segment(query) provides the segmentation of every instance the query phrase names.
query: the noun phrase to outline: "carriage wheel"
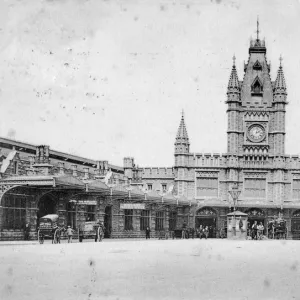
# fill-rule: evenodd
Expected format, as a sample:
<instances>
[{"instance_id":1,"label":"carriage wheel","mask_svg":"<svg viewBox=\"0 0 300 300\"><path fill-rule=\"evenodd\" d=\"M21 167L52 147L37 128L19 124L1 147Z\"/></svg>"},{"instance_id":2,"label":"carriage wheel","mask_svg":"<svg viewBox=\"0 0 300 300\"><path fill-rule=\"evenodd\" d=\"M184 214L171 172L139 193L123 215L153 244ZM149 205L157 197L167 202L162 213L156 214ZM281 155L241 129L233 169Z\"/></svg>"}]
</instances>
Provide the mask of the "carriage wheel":
<instances>
[{"instance_id":1,"label":"carriage wheel","mask_svg":"<svg viewBox=\"0 0 300 300\"><path fill-rule=\"evenodd\" d=\"M42 235L39 229L38 234L38 240L40 244L43 244L44 242L44 238L43 233Z\"/></svg>"},{"instance_id":2,"label":"carriage wheel","mask_svg":"<svg viewBox=\"0 0 300 300\"><path fill-rule=\"evenodd\" d=\"M59 239L58 235L59 233L58 229L56 229L53 236L53 243L56 244L58 243L58 237Z\"/></svg>"}]
</instances>

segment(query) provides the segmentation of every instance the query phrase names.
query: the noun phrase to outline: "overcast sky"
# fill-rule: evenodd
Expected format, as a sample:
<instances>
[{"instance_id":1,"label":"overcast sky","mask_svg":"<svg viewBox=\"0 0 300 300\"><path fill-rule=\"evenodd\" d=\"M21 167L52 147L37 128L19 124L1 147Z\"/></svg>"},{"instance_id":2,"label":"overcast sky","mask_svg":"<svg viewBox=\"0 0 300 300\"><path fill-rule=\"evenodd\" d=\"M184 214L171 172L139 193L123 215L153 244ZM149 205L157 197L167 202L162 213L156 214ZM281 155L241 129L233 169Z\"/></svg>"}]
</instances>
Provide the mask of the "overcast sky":
<instances>
[{"instance_id":1,"label":"overcast sky","mask_svg":"<svg viewBox=\"0 0 300 300\"><path fill-rule=\"evenodd\" d=\"M279 64L279 55L283 55L283 66L288 89L288 100L286 130L286 154L300 154L300 126L299 122L300 108L300 5L299 0L283 1L268 0L228 1L215 0L183 1L120 1L80 0L24 1L9 0L0 2L0 136L35 144L48 144L53 149L99 160L107 160L111 163L122 165L124 156L133 156L140 166L173 166L174 143L181 116L181 110L184 109L187 128L190 139L192 152L226 153L226 91L232 63L232 57L235 52L239 79L243 79L243 64L248 58L249 39L255 36L257 14L260 20L261 36L266 38L267 57L271 62L271 77L274 81Z\"/></svg>"}]
</instances>

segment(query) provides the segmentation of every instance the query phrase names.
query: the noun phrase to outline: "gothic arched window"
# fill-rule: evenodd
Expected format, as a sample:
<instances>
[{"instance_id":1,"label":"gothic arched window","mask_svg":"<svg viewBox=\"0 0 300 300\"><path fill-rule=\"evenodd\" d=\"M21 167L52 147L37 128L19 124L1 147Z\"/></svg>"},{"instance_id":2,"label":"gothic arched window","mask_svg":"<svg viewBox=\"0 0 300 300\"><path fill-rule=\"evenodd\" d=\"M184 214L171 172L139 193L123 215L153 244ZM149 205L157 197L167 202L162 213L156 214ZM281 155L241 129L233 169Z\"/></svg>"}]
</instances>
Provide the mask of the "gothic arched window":
<instances>
[{"instance_id":1,"label":"gothic arched window","mask_svg":"<svg viewBox=\"0 0 300 300\"><path fill-rule=\"evenodd\" d=\"M263 92L263 86L259 78L257 77L256 77L251 87L252 94L259 95L261 95Z\"/></svg>"}]
</instances>

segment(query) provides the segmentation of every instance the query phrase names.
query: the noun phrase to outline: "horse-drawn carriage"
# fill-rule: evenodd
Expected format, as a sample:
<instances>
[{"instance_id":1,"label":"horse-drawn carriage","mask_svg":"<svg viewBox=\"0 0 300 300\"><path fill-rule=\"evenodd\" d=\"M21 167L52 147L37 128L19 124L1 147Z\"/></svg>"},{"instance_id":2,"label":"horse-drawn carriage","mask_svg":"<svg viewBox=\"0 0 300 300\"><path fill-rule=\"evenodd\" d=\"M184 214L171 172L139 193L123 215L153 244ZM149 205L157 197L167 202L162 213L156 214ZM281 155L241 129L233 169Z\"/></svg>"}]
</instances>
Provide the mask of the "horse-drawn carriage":
<instances>
[{"instance_id":1,"label":"horse-drawn carriage","mask_svg":"<svg viewBox=\"0 0 300 300\"><path fill-rule=\"evenodd\" d=\"M95 243L97 241L101 242L103 240L104 236L104 225L103 227L102 223L92 222L86 222L82 224L79 229L79 242L82 242L84 238L85 239L91 238L95 239Z\"/></svg>"},{"instance_id":2,"label":"horse-drawn carriage","mask_svg":"<svg viewBox=\"0 0 300 300\"><path fill-rule=\"evenodd\" d=\"M59 227L57 223L58 221L58 215L54 214L50 214L40 218L39 222L38 235L38 240L40 244L43 244L45 239L51 239L53 244L54 243L60 243L60 239L62 231L65 231L65 228L61 227Z\"/></svg>"},{"instance_id":3,"label":"horse-drawn carriage","mask_svg":"<svg viewBox=\"0 0 300 300\"><path fill-rule=\"evenodd\" d=\"M160 232L159 230L158 239L161 240L168 240L169 238L169 231L167 230L161 230Z\"/></svg>"},{"instance_id":4,"label":"horse-drawn carriage","mask_svg":"<svg viewBox=\"0 0 300 300\"><path fill-rule=\"evenodd\" d=\"M287 229L286 220L285 220L281 218L277 218L268 222L268 238L273 239L286 239L287 237Z\"/></svg>"}]
</instances>

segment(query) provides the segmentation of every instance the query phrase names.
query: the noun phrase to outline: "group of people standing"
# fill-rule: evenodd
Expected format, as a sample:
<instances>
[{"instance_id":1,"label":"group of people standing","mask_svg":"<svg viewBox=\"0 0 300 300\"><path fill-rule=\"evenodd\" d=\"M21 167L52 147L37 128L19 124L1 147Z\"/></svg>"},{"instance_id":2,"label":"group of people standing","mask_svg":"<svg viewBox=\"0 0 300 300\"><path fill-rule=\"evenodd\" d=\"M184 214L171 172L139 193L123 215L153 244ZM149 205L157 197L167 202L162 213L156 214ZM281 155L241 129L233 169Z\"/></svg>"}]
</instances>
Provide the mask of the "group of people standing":
<instances>
[{"instance_id":1,"label":"group of people standing","mask_svg":"<svg viewBox=\"0 0 300 300\"><path fill-rule=\"evenodd\" d=\"M258 225L257 221L254 221L254 222L251 228L250 227L250 223L248 223L248 236L252 236L250 237L254 240L258 240L262 239L264 231L264 227L262 222L261 221Z\"/></svg>"},{"instance_id":2,"label":"group of people standing","mask_svg":"<svg viewBox=\"0 0 300 300\"><path fill-rule=\"evenodd\" d=\"M200 239L205 238L206 240L209 236L209 228L208 226L204 226L200 225L200 227L196 230L197 234L197 235Z\"/></svg>"}]
</instances>

